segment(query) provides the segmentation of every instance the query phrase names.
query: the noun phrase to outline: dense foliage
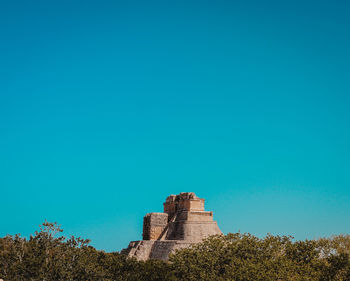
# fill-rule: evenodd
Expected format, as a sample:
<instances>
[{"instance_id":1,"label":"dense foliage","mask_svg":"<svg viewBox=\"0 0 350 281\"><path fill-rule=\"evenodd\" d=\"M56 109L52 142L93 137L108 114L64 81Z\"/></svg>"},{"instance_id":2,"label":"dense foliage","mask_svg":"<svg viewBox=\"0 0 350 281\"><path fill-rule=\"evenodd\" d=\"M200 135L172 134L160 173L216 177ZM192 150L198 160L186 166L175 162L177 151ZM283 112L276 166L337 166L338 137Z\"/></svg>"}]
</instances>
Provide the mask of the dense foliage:
<instances>
[{"instance_id":1,"label":"dense foliage","mask_svg":"<svg viewBox=\"0 0 350 281\"><path fill-rule=\"evenodd\" d=\"M19 235L0 238L0 279L21 281L28 280L105 280L243 280L255 280L273 281L291 280L296 281L317 280L321 281L350 280L350 235L341 235L326 239L299 241L294 242L291 237L268 236L262 239L256 237L249 234L229 234L225 236L212 236L205 241L190 248L181 250L170 256L169 262L155 261L140 262L133 259L129 259L118 253L106 253L89 246L89 240L74 237L66 238L60 235L62 231L56 223L45 222L35 234L28 239L23 238Z\"/></svg>"}]
</instances>

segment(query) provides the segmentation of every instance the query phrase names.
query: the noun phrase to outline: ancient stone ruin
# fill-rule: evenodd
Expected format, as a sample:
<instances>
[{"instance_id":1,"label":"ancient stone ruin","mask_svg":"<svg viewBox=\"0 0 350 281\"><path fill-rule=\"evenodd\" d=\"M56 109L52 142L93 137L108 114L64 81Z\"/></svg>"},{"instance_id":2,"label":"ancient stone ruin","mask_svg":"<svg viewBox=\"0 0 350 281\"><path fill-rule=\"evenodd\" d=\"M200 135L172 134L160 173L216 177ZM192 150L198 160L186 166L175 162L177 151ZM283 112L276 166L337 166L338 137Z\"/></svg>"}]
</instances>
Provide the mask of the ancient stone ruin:
<instances>
[{"instance_id":1,"label":"ancient stone ruin","mask_svg":"<svg viewBox=\"0 0 350 281\"><path fill-rule=\"evenodd\" d=\"M167 260L169 254L173 252L177 249L188 247L192 244L200 242L205 238L211 235L222 234L215 221L213 221L213 212L204 210L204 199L199 198L192 192L178 194L168 196L164 204L164 213L149 213L144 217L143 224L143 240L130 242L128 248L124 249L120 252L130 257L135 257L139 260L156 259Z\"/></svg>"}]
</instances>

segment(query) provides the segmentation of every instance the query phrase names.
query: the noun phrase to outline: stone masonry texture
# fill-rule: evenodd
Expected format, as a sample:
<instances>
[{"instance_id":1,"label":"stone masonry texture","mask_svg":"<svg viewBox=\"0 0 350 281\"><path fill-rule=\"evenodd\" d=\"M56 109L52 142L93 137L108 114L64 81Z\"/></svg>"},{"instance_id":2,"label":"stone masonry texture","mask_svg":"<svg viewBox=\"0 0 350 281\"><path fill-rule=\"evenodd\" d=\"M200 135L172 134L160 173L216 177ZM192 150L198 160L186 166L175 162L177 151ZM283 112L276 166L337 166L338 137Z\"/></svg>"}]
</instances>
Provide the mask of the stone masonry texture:
<instances>
[{"instance_id":1,"label":"stone masonry texture","mask_svg":"<svg viewBox=\"0 0 350 281\"><path fill-rule=\"evenodd\" d=\"M175 250L188 247L193 244L200 242L205 238L211 235L223 234L222 233L213 219L213 212L204 210L204 199L199 198L192 192L187 192L168 196L164 204L164 213L150 213L145 216L143 222L143 240L130 242L128 247L120 252L130 257L134 257L140 260L156 259L167 260L170 253L173 253Z\"/></svg>"}]
</instances>

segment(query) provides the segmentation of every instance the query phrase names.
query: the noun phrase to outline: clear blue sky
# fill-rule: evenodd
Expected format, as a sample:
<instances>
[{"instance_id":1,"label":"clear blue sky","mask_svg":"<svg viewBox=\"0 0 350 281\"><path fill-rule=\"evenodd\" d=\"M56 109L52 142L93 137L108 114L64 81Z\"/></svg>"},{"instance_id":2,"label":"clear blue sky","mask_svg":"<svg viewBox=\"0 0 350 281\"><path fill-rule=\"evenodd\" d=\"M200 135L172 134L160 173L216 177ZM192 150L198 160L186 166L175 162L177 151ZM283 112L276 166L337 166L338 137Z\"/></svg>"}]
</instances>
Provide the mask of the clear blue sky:
<instances>
[{"instance_id":1,"label":"clear blue sky","mask_svg":"<svg viewBox=\"0 0 350 281\"><path fill-rule=\"evenodd\" d=\"M34 232L45 219L61 223L66 235L73 234L92 239L92 246L109 251L127 247L129 241L141 239L143 217L147 212L162 211L162 203L169 194L191 191L206 199L206 208L212 211L224 233L242 231L262 236L267 233L292 235L299 239L312 238L350 232L350 1L202 1L71 1L32 1L0 0L0 187L1 195L0 236L18 233L26 235Z\"/></svg>"}]
</instances>

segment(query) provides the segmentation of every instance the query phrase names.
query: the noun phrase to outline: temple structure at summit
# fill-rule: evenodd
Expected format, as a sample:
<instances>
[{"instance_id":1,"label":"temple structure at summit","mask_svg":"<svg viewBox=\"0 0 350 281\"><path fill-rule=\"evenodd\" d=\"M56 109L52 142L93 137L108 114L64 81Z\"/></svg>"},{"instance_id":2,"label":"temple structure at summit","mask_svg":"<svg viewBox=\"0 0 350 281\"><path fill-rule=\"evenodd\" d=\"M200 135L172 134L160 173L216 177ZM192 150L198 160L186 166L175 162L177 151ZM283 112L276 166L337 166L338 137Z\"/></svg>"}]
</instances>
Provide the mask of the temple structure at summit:
<instances>
[{"instance_id":1,"label":"temple structure at summit","mask_svg":"<svg viewBox=\"0 0 350 281\"><path fill-rule=\"evenodd\" d=\"M216 223L213 219L213 212L204 210L204 199L199 198L192 192L188 192L168 196L164 204L164 213L149 213L144 217L143 224L143 240L130 242L128 248L124 249L120 252L130 257L135 257L139 260L156 259L167 260L170 253L174 252L175 250L188 247L192 244L200 242L205 238L211 235L222 234Z\"/></svg>"}]
</instances>

